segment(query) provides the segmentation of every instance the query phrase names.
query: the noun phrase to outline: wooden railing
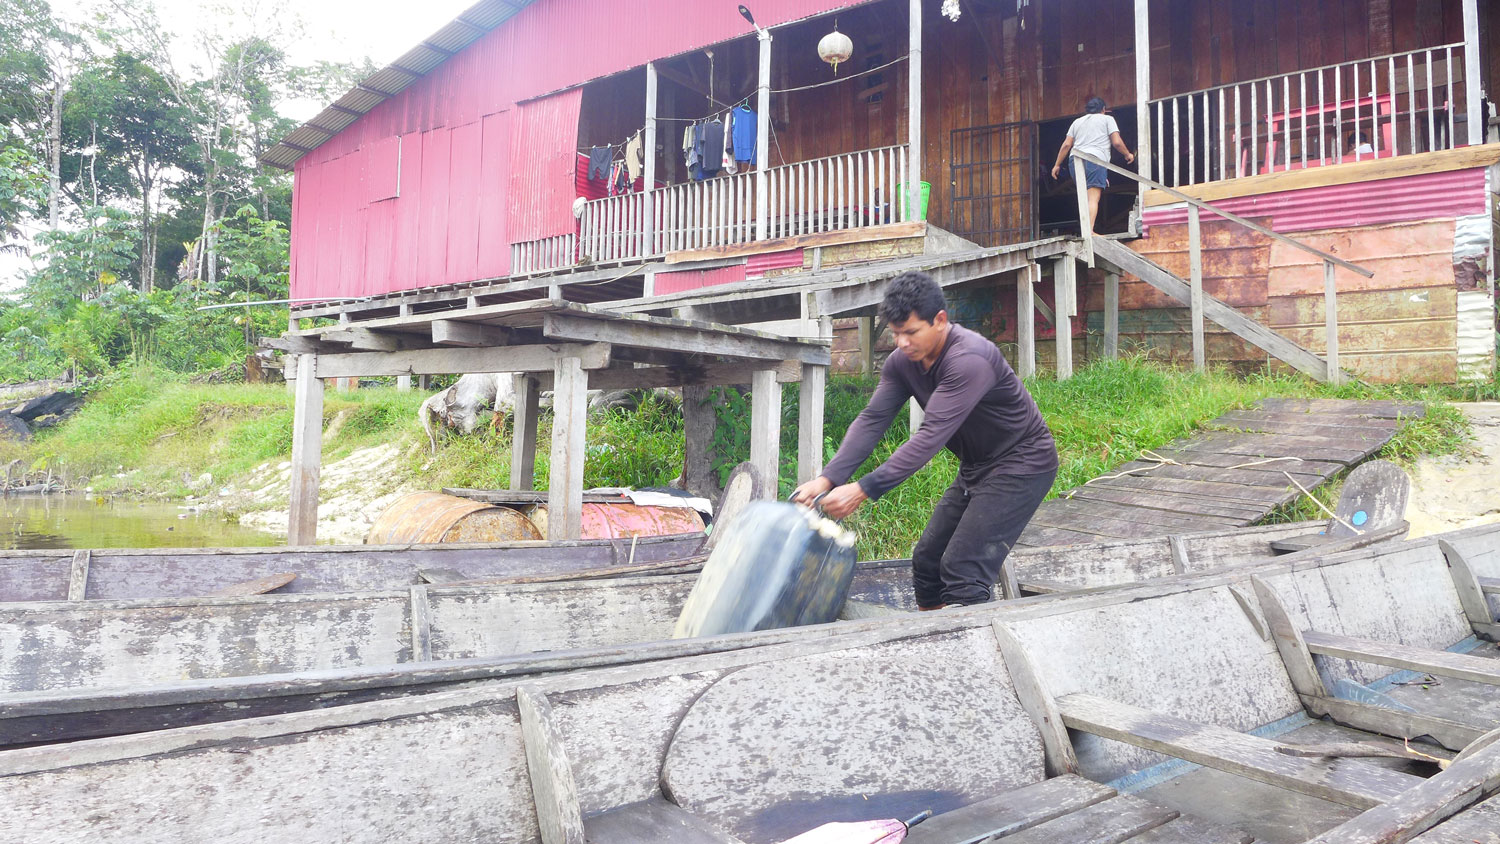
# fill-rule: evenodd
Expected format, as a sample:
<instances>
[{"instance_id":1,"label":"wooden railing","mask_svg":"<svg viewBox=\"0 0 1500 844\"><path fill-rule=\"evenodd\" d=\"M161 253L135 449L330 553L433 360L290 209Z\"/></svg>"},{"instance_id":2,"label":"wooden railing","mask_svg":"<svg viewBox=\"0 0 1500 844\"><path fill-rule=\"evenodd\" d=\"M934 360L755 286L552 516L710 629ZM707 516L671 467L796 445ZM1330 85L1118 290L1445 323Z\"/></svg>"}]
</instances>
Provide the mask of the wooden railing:
<instances>
[{"instance_id":1,"label":"wooden railing","mask_svg":"<svg viewBox=\"0 0 1500 844\"><path fill-rule=\"evenodd\" d=\"M1229 84L1149 101L1147 119L1151 120L1153 176L1159 183L1182 186L1261 174L1451 148L1457 145L1455 112L1465 101L1463 89L1468 83L1462 59L1463 42Z\"/></svg>"},{"instance_id":2,"label":"wooden railing","mask_svg":"<svg viewBox=\"0 0 1500 844\"><path fill-rule=\"evenodd\" d=\"M639 193L593 200L584 204L577 233L513 245L513 274L553 271L577 265L650 259L669 252L707 249L747 243L757 240L757 173L751 171ZM838 155L770 168L764 175L767 197L766 237L775 239L894 223L913 219L914 211L898 201L898 187L906 183L909 146L899 145Z\"/></svg>"},{"instance_id":3,"label":"wooden railing","mask_svg":"<svg viewBox=\"0 0 1500 844\"><path fill-rule=\"evenodd\" d=\"M1220 302L1206 297L1203 291L1203 268L1200 217L1203 210L1317 257L1324 267L1325 324L1326 352L1322 360L1326 366L1321 376L1332 383L1340 383L1345 379L1339 367L1336 271L1340 267L1366 278L1374 277L1373 271L1281 234L1151 179L1075 150L1073 154L1075 182L1083 185L1083 161L1104 166L1111 171L1168 194L1187 205L1190 273L1186 298L1191 311L1192 344L1195 367L1201 371L1206 367L1204 329L1205 313L1211 310L1212 319L1243 338L1316 377L1319 368L1306 365L1308 352ZM1096 242L1088 224L1089 214L1085 192L1079 188L1078 203L1084 246L1084 260L1093 267ZM1114 255L1136 255L1121 244L1108 242L1109 250ZM1142 279L1159 287L1161 279ZM1117 326L1106 326L1106 331L1117 331Z\"/></svg>"}]
</instances>

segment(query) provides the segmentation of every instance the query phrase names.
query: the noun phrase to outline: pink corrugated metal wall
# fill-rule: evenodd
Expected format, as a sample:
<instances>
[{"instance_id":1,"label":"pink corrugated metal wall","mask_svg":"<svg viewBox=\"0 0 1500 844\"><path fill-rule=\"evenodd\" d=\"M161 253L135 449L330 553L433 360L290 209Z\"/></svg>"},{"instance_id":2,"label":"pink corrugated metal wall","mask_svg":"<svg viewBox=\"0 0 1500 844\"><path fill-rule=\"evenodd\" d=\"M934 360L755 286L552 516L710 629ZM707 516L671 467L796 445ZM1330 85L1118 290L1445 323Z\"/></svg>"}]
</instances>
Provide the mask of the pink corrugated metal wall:
<instances>
[{"instance_id":1,"label":"pink corrugated metal wall","mask_svg":"<svg viewBox=\"0 0 1500 844\"><path fill-rule=\"evenodd\" d=\"M561 147L525 148L530 122L517 116L530 108L516 104L659 59L752 33L733 4L683 0L538 0L408 89L382 104L297 162L292 233L292 296L297 297L352 297L505 275L509 270L509 243L566 232L572 225L569 174L576 145L576 106L571 133ZM377 143L401 136L399 197L369 202L364 179ZM762 25L775 25L863 3L867 0L755 0L754 13ZM511 158L546 168L548 156L561 157L564 148L568 155L558 191L548 187L518 196ZM560 143L558 135L549 135L547 144Z\"/></svg>"},{"instance_id":2,"label":"pink corrugated metal wall","mask_svg":"<svg viewBox=\"0 0 1500 844\"><path fill-rule=\"evenodd\" d=\"M1341 185L1311 188L1220 200L1212 204L1240 216L1272 219L1272 230L1282 233L1362 226L1429 219L1449 218L1486 213L1485 169L1476 168ZM1146 226L1186 222L1186 209L1148 210L1142 219Z\"/></svg>"},{"instance_id":3,"label":"pink corrugated metal wall","mask_svg":"<svg viewBox=\"0 0 1500 844\"><path fill-rule=\"evenodd\" d=\"M576 171L578 123L583 91L580 87L521 104L517 109L516 125L509 167L509 232L513 243L566 233L572 230L574 223L571 206L575 197L573 175Z\"/></svg>"}]
</instances>

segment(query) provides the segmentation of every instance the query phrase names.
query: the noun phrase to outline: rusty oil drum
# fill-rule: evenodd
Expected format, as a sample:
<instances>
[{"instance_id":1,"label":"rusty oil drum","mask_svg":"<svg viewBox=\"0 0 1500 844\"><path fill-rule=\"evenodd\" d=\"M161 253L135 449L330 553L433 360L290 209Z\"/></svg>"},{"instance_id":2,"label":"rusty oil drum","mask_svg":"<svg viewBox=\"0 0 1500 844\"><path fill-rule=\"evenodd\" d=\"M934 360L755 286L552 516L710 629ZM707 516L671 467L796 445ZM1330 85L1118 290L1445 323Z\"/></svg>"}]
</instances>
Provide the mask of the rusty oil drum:
<instances>
[{"instance_id":1,"label":"rusty oil drum","mask_svg":"<svg viewBox=\"0 0 1500 844\"><path fill-rule=\"evenodd\" d=\"M609 502L605 503L583 503L581 515L581 539L608 539L670 535L701 532L705 527L701 514L690 508L668 507ZM538 530L545 536L548 523L546 504L536 504L524 511Z\"/></svg>"},{"instance_id":2,"label":"rusty oil drum","mask_svg":"<svg viewBox=\"0 0 1500 844\"><path fill-rule=\"evenodd\" d=\"M435 492L416 492L398 499L377 518L366 540L367 544L449 543L488 543L544 539L544 533L522 514L516 510Z\"/></svg>"}]
</instances>

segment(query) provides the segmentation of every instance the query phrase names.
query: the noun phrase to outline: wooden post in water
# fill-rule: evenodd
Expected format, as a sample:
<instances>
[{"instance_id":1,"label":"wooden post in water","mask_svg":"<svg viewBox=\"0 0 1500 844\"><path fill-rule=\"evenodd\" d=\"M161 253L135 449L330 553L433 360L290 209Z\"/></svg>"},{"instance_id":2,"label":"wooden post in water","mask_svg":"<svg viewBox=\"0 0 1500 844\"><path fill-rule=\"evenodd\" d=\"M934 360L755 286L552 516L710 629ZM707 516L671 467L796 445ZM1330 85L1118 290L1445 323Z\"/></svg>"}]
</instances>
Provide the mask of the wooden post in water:
<instances>
[{"instance_id":1,"label":"wooden post in water","mask_svg":"<svg viewBox=\"0 0 1500 844\"><path fill-rule=\"evenodd\" d=\"M553 427L548 500L548 540L576 540L581 538L581 512L586 441L585 434L587 403L587 375L578 356L558 358L554 371Z\"/></svg>"},{"instance_id":2,"label":"wooden post in water","mask_svg":"<svg viewBox=\"0 0 1500 844\"><path fill-rule=\"evenodd\" d=\"M781 388L773 368L753 371L752 380L751 448L750 461L760 473L766 483L772 499L778 496L781 404Z\"/></svg>"},{"instance_id":3,"label":"wooden post in water","mask_svg":"<svg viewBox=\"0 0 1500 844\"><path fill-rule=\"evenodd\" d=\"M324 385L317 375L317 355L304 353L298 357L295 388L293 443L290 478L288 545L295 546L312 545L316 542L317 516L321 462L321 444Z\"/></svg>"},{"instance_id":4,"label":"wooden post in water","mask_svg":"<svg viewBox=\"0 0 1500 844\"><path fill-rule=\"evenodd\" d=\"M535 459L540 385L535 376L523 372L513 375L514 397L510 490L534 490Z\"/></svg>"}]
</instances>

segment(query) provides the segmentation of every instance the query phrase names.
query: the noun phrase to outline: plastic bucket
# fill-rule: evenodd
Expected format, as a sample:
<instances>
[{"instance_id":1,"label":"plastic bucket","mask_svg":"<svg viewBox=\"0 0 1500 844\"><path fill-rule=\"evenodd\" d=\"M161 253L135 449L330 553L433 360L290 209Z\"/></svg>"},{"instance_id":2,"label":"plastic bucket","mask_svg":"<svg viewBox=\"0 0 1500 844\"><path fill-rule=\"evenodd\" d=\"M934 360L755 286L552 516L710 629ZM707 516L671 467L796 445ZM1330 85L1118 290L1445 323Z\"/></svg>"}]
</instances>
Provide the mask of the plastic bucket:
<instances>
[{"instance_id":1,"label":"plastic bucket","mask_svg":"<svg viewBox=\"0 0 1500 844\"><path fill-rule=\"evenodd\" d=\"M689 508L649 506L630 503L583 503L581 514L581 539L613 539L637 536L662 536L700 532L704 530L704 520L697 511ZM548 525L547 505L537 504L527 509L526 514L539 531L545 535Z\"/></svg>"},{"instance_id":2,"label":"plastic bucket","mask_svg":"<svg viewBox=\"0 0 1500 844\"><path fill-rule=\"evenodd\" d=\"M907 198L907 187L905 183L898 183L897 188L899 201L908 211L908 220L915 221L923 221L927 219L931 190L930 183L923 181L920 185L920 195L917 208L912 210Z\"/></svg>"},{"instance_id":3,"label":"plastic bucket","mask_svg":"<svg viewBox=\"0 0 1500 844\"><path fill-rule=\"evenodd\" d=\"M367 544L445 543L488 543L543 539L543 533L518 511L436 492L417 492L398 499L376 519L366 540Z\"/></svg>"}]
</instances>

